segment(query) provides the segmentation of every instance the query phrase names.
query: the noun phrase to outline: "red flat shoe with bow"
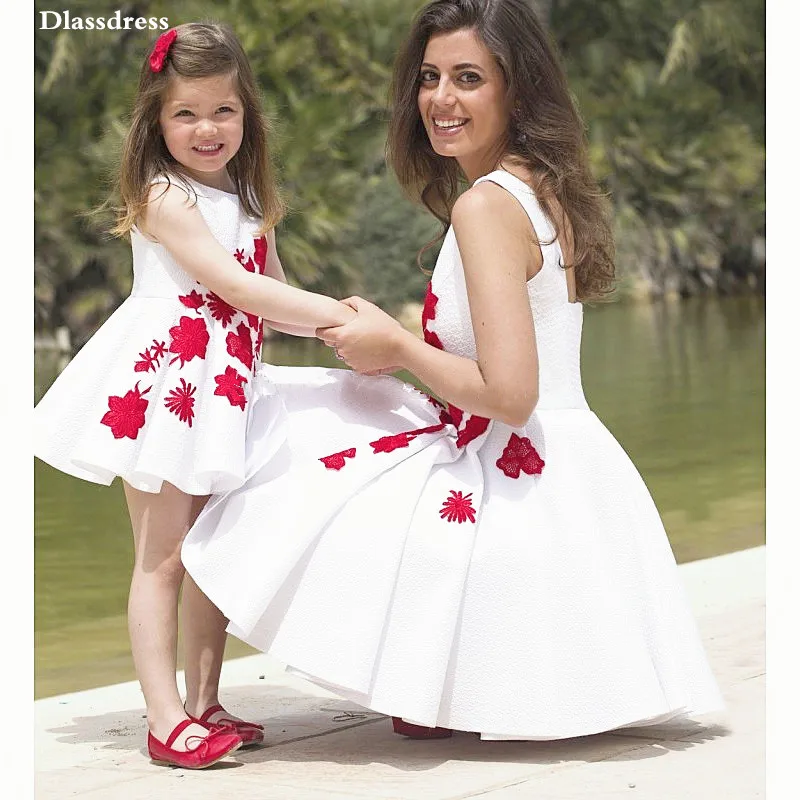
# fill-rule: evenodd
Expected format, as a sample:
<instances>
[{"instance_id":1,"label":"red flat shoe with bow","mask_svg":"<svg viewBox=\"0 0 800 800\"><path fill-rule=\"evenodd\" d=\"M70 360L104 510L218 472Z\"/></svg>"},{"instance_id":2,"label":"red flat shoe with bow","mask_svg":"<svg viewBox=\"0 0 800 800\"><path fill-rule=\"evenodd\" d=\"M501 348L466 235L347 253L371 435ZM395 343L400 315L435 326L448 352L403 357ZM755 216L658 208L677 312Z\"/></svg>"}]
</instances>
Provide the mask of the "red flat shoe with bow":
<instances>
[{"instance_id":1,"label":"red flat shoe with bow","mask_svg":"<svg viewBox=\"0 0 800 800\"><path fill-rule=\"evenodd\" d=\"M200 769L208 767L242 747L242 738L229 728L211 728L206 736L189 736L186 740L187 747L191 747L193 740L197 740L197 746L187 751L176 750L171 747L177 738L195 720L187 719L178 724L173 730L165 743L161 742L148 731L148 752L153 763L190 769Z\"/></svg>"},{"instance_id":2,"label":"red flat shoe with bow","mask_svg":"<svg viewBox=\"0 0 800 800\"><path fill-rule=\"evenodd\" d=\"M210 707L199 717L194 717L190 714L190 719L206 726L226 728L234 730L241 738L243 748L255 746L264 743L264 727L259 724L238 720L227 717L221 717L212 723L209 718L218 712L225 711L222 705L217 704Z\"/></svg>"},{"instance_id":3,"label":"red flat shoe with bow","mask_svg":"<svg viewBox=\"0 0 800 800\"><path fill-rule=\"evenodd\" d=\"M434 739L447 738L452 736L453 731L449 728L437 727L433 728L422 726L407 722L398 717L392 717L393 729L395 733L414 739Z\"/></svg>"}]
</instances>

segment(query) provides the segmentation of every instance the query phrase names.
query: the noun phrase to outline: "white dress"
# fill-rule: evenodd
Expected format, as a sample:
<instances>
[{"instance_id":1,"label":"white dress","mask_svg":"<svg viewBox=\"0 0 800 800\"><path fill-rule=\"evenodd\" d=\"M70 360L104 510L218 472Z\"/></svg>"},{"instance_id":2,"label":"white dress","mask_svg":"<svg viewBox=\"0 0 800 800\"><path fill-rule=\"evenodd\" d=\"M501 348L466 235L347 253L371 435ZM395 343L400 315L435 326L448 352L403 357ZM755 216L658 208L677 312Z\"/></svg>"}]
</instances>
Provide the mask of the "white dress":
<instances>
[{"instance_id":1,"label":"white dress","mask_svg":"<svg viewBox=\"0 0 800 800\"><path fill-rule=\"evenodd\" d=\"M108 486L117 475L139 490L158 493L164 480L195 496L228 490L241 484L245 475L245 435L254 392L253 374L260 363L262 323L258 317L235 309L188 275L161 245L152 242L135 229L131 233L134 277L131 294L80 350L37 405L34 412L34 452L40 459L73 476ZM268 240L258 232L258 221L244 215L237 196L190 180L171 182L184 185L216 239L250 272L265 272Z\"/></svg>"},{"instance_id":2,"label":"white dress","mask_svg":"<svg viewBox=\"0 0 800 800\"><path fill-rule=\"evenodd\" d=\"M569 303L558 243L543 246L544 267L528 284L539 357L539 403L521 429L440 406L422 393L392 377L368 378L343 370L263 366L258 377L278 392L256 403L248 441L248 477L243 487L212 499L183 543L183 560L192 577L230 620L229 632L287 664L291 670L365 707L419 724L479 732L486 739L558 739L721 709L722 701L705 656L662 523L646 487L627 454L588 407L581 386L579 356L583 306ZM426 341L461 356L476 359L462 264L452 229L447 234L428 289L423 315ZM516 177L500 170L483 177L505 187L527 211L540 242L550 242L553 233L532 191ZM286 405L286 426L274 426L279 398Z\"/></svg>"}]
</instances>

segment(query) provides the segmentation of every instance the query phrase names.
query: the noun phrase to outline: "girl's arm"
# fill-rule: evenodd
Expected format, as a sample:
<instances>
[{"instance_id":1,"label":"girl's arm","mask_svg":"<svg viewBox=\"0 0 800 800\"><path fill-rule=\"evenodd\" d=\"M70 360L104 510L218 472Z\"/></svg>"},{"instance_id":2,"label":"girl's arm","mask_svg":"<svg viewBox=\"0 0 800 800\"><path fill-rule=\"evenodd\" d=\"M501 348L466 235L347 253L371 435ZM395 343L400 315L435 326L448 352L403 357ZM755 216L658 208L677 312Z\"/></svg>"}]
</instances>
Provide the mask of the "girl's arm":
<instances>
[{"instance_id":1,"label":"girl's arm","mask_svg":"<svg viewBox=\"0 0 800 800\"><path fill-rule=\"evenodd\" d=\"M285 284L287 280L277 251L275 234L274 229L267 232L268 251L266 267L264 274ZM281 323L265 319L265 323L271 328L280 332L301 337L316 337L315 327L286 323Z\"/></svg>"},{"instance_id":2,"label":"girl's arm","mask_svg":"<svg viewBox=\"0 0 800 800\"><path fill-rule=\"evenodd\" d=\"M194 278L234 307L278 323L286 323L307 328L344 324L356 315L351 309L333 298L295 288L276 278L248 272L222 246L212 235L199 210L180 187L171 184L164 192L163 183L151 187L149 204L141 226L142 230L165 247L181 267ZM274 238L270 249L274 254Z\"/></svg>"},{"instance_id":3,"label":"girl's arm","mask_svg":"<svg viewBox=\"0 0 800 800\"><path fill-rule=\"evenodd\" d=\"M323 340L336 346L348 364L361 373L398 365L413 373L436 394L466 411L501 421L516 427L526 422L538 401L538 360L533 322L526 285L529 275L541 267L541 253L535 243L530 221L513 196L495 184L484 182L464 193L457 201L452 213L452 223L463 262L472 323L477 349L477 361L440 350L420 340L375 306L357 298L348 301L360 312L358 318L350 324L332 331L320 332Z\"/></svg>"}]
</instances>

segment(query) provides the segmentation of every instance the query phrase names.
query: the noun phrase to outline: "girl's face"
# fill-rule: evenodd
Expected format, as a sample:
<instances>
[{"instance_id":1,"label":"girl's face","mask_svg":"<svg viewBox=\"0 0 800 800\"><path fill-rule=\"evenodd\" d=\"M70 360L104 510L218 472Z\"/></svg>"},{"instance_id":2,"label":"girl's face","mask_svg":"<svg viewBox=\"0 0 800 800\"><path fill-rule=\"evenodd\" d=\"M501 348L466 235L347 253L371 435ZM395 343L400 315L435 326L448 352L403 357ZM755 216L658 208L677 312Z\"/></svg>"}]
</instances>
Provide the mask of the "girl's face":
<instances>
[{"instance_id":1,"label":"girl's face","mask_svg":"<svg viewBox=\"0 0 800 800\"><path fill-rule=\"evenodd\" d=\"M168 151L190 176L199 182L219 189L230 190L231 182L225 166L236 154L242 144L244 114L243 105L238 95L234 76L226 75L195 79L172 77L162 104L159 120L162 133Z\"/></svg>"},{"instance_id":2,"label":"girl's face","mask_svg":"<svg viewBox=\"0 0 800 800\"><path fill-rule=\"evenodd\" d=\"M504 76L494 57L471 29L464 29L448 33L434 34L428 41L419 74L418 107L432 147L437 154L456 158L469 179L474 180L492 170L502 154L510 119Z\"/></svg>"}]
</instances>

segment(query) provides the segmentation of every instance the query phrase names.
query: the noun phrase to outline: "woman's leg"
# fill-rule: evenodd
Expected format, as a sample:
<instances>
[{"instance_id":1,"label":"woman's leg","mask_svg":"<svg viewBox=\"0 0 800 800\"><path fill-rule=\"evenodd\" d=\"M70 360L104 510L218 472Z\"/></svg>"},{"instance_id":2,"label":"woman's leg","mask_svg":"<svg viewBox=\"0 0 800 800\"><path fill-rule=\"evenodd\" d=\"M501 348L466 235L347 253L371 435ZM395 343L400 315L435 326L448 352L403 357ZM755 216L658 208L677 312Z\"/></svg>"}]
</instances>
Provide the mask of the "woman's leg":
<instances>
[{"instance_id":1,"label":"woman's leg","mask_svg":"<svg viewBox=\"0 0 800 800\"><path fill-rule=\"evenodd\" d=\"M177 688L176 673L178 614L178 601L184 570L180 557L181 542L208 498L187 495L165 481L159 494L143 492L124 484L125 493L133 531L135 558L128 604L128 625L134 665L146 703L148 726L154 737L163 743L181 721L188 719ZM185 729L172 746L175 750L187 750L186 739L191 736L204 736L209 732L200 725L192 724ZM196 738L187 749L192 749L197 743Z\"/></svg>"}]
</instances>

